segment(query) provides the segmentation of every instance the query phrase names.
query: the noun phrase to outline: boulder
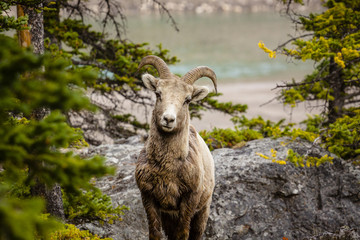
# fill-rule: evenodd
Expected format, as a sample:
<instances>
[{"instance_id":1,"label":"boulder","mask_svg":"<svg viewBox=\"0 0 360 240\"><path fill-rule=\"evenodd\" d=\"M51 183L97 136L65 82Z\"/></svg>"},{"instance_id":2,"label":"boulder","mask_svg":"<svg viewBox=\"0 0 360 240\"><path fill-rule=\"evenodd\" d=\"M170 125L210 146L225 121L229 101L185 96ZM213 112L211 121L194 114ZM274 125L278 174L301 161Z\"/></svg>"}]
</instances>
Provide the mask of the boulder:
<instances>
[{"instance_id":1,"label":"boulder","mask_svg":"<svg viewBox=\"0 0 360 240\"><path fill-rule=\"evenodd\" d=\"M345 234L343 229L349 229L348 239L358 239L360 223L360 168L335 157L333 164L327 163L317 167L295 167L290 163L282 165L260 156L257 153L269 156L272 148L277 151L276 159L286 159L287 150L291 148L300 154L306 154L319 156L330 154L306 141L281 138L279 139L262 139L249 142L244 146L238 149L217 149L212 152L216 168L216 183L210 215L206 231L203 239L311 239L321 239L312 236L334 236L338 233ZM140 192L137 188L134 176L135 162L143 144L139 137L133 137L120 143L89 148L87 154L98 154L106 156L108 164L117 166L117 172L115 176L100 179L97 184L106 194L110 195L115 205L124 205L130 208L125 213L124 220L115 224L102 226L95 223L80 226L100 235L120 240L135 239L148 239L146 215L141 202ZM322 239L341 239L336 237Z\"/></svg>"}]
</instances>

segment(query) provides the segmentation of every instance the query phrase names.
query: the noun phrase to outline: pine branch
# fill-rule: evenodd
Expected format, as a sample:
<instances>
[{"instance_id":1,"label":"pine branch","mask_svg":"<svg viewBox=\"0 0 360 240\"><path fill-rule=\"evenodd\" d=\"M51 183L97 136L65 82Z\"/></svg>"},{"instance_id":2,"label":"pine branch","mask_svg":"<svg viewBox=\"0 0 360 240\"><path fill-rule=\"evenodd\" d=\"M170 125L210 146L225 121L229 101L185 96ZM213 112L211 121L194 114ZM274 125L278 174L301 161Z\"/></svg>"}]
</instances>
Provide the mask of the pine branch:
<instances>
[{"instance_id":1,"label":"pine branch","mask_svg":"<svg viewBox=\"0 0 360 240\"><path fill-rule=\"evenodd\" d=\"M100 3L100 9L103 9L105 4L106 7L105 18L102 20L103 34L109 21L114 25L116 33L117 38L121 40L121 35L122 33L126 33L126 28L127 24L125 14L124 16L122 8L119 2L118 5L115 0L115 2L110 0L102 0ZM121 22L117 21L115 17L119 16L121 20Z\"/></svg>"},{"instance_id":2,"label":"pine branch","mask_svg":"<svg viewBox=\"0 0 360 240\"><path fill-rule=\"evenodd\" d=\"M309 34L304 34L297 37L294 37L290 35L288 36L292 38L283 43L279 45L278 45L276 49L273 50L276 51L277 51L281 49L287 45L287 44L296 40L302 38L310 36L314 36L314 33L307 33Z\"/></svg>"},{"instance_id":3,"label":"pine branch","mask_svg":"<svg viewBox=\"0 0 360 240\"><path fill-rule=\"evenodd\" d=\"M166 7L163 3L157 0L151 0L160 7L160 12L165 12L169 19L171 23L171 24L178 33L180 31L177 24L175 20L168 9Z\"/></svg>"}]
</instances>

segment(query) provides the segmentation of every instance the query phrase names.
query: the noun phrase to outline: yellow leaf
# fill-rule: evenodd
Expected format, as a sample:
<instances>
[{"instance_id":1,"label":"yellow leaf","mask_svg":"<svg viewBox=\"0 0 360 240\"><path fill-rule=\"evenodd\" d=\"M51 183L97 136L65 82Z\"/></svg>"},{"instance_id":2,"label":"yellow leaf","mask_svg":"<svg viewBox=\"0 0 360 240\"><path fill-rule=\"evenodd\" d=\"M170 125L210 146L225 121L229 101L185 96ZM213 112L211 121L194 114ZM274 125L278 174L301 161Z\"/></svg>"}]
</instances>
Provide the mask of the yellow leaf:
<instances>
[{"instance_id":1,"label":"yellow leaf","mask_svg":"<svg viewBox=\"0 0 360 240\"><path fill-rule=\"evenodd\" d=\"M260 153L256 153L257 155L263 158L268 159L269 159L269 157L265 155Z\"/></svg>"}]
</instances>

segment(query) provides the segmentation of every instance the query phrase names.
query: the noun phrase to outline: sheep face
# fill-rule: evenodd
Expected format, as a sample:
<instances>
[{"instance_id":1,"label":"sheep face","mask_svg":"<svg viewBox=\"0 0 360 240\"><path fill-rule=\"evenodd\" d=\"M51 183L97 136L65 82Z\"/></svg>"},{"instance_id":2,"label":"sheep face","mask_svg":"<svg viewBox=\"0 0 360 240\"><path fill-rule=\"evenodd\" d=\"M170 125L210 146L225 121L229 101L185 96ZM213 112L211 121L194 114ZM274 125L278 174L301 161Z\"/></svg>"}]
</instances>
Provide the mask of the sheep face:
<instances>
[{"instance_id":1,"label":"sheep face","mask_svg":"<svg viewBox=\"0 0 360 240\"><path fill-rule=\"evenodd\" d=\"M188 107L190 102L198 101L206 97L210 90L207 87L191 85L175 77L172 79L160 79L148 74L143 74L142 80L147 88L155 92L156 96L156 104L153 113L156 125L159 130L169 133L176 132L184 126L188 122L189 116L189 112Z\"/></svg>"}]
</instances>

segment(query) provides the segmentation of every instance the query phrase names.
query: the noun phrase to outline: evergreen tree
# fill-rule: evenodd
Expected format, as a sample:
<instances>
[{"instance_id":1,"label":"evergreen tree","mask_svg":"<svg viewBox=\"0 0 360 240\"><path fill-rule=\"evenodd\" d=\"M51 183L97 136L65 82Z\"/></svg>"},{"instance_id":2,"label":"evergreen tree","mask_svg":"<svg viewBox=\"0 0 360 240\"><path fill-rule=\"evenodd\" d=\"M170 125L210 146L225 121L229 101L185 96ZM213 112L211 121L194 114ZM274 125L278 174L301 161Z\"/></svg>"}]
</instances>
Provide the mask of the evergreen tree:
<instances>
[{"instance_id":1,"label":"evergreen tree","mask_svg":"<svg viewBox=\"0 0 360 240\"><path fill-rule=\"evenodd\" d=\"M303 30L302 34L292 38L277 47L274 51L269 49L260 41L259 46L273 58L277 54L283 54L289 57L303 61L314 60L315 71L299 82L294 81L276 86L282 89L280 98L285 104L289 104L294 108L299 102L314 101L323 106L321 117L315 116L306 121L308 130L321 135L322 145L338 155L346 159L357 159L360 153L360 80L359 76L360 72L360 0L331 0L323 1L324 11L320 13L311 13L307 16L295 12L291 10L292 1L284 1L287 7L286 12L297 28ZM303 4L303 0L296 0L295 3ZM289 47L290 42L294 47Z\"/></svg>"},{"instance_id":2,"label":"evergreen tree","mask_svg":"<svg viewBox=\"0 0 360 240\"><path fill-rule=\"evenodd\" d=\"M56 227L60 226L53 218L44 214L47 212L62 219L63 214L57 214L58 209L54 209L53 200L61 204L56 206L62 209L60 185L69 196L82 196L85 190L97 191L98 200L102 197L89 181L93 177L98 177L113 171L104 166L102 158L96 157L89 159L83 159L63 150L82 139L81 132L69 127L63 114L71 110L94 109L87 98L83 94L80 88L86 86L85 82L95 80L98 75L96 71L77 67L70 67L72 62L59 56L55 58L47 54L43 56L33 54L31 49L20 49L15 40L0 34L0 93L2 97L0 101L0 167L0 239L33 239L37 237L49 237L48 233ZM33 47L36 53L44 53L43 31L36 28L42 21L39 1L28 5L24 12L36 11L18 19L4 15L0 19L0 32L13 29L27 32L30 26ZM102 208L97 210L105 217L117 218L108 215L108 212L121 213L122 209L111 210L107 208L111 202L107 198L105 203L98 201ZM2 2L0 10L7 11L11 5ZM43 114L37 114L41 109L48 109L46 118ZM34 198L34 190L37 196L43 196L44 199ZM90 198L83 206L94 200ZM98 204L93 204L92 209L96 209Z\"/></svg>"},{"instance_id":3,"label":"evergreen tree","mask_svg":"<svg viewBox=\"0 0 360 240\"><path fill-rule=\"evenodd\" d=\"M315 70L312 74L307 76L301 82L293 82L277 86L283 89L281 98L285 104L290 104L294 106L299 102L306 101L318 101L325 104L325 115L329 123L333 123L338 118L347 114L354 115L354 107L357 108L360 102L360 88L359 71L360 55L359 51L360 43L360 1L340 0L322 1L326 11L319 13L311 13L307 16L297 14L290 10L290 0L287 6L287 12L298 29L302 29L305 32L299 36L294 37L279 46L273 52L260 43L259 46L271 54L280 53L295 59L299 59L304 61L312 59L315 63ZM287 47L290 42L294 47ZM296 1L295 2L302 3L302 1Z\"/></svg>"},{"instance_id":4,"label":"evergreen tree","mask_svg":"<svg viewBox=\"0 0 360 240\"><path fill-rule=\"evenodd\" d=\"M28 16L28 21L26 26L30 29L18 30L18 38L19 42L22 47L28 47L32 46L33 52L37 54L44 54L44 30L43 7L43 3L39 2L38 4L34 4L34 7L24 7L21 5L16 5L17 11L17 17ZM65 219L62 197L62 194L60 185L56 184L51 188L47 187L44 183L36 182L38 183L31 187L31 194L34 196L39 196L44 198L46 202L46 211L55 217L64 221ZM43 119L49 112L47 108L42 107L37 109L32 112L32 118L39 120ZM28 171L32 171L31 169Z\"/></svg>"},{"instance_id":5,"label":"evergreen tree","mask_svg":"<svg viewBox=\"0 0 360 240\"><path fill-rule=\"evenodd\" d=\"M0 93L2 97L0 101L0 164L2 168L0 172L0 239L33 239L36 232L41 235L47 232L49 222L52 226L54 221L41 216L44 204L41 200L33 198L29 195L30 188L37 181L51 187L57 182L68 192L76 194L82 189L91 189L90 179L95 176L101 176L111 171L104 166L102 158L82 159L69 152L65 153L61 149L69 146L70 143L80 139L80 135L66 124L66 120L62 113L74 109L92 108L90 103L77 88L69 89L69 85L82 85L88 79L94 79L97 74L81 69L66 69L70 62L63 59L53 59L49 56L36 56L29 50L22 50L13 39L0 35ZM34 110L44 106L50 109L51 113L45 118L41 120L36 120L29 117Z\"/></svg>"}]
</instances>

